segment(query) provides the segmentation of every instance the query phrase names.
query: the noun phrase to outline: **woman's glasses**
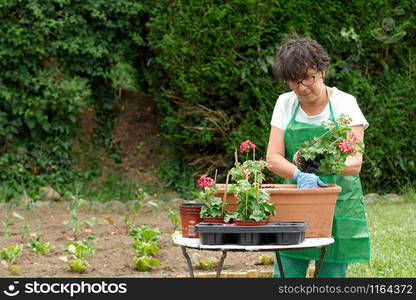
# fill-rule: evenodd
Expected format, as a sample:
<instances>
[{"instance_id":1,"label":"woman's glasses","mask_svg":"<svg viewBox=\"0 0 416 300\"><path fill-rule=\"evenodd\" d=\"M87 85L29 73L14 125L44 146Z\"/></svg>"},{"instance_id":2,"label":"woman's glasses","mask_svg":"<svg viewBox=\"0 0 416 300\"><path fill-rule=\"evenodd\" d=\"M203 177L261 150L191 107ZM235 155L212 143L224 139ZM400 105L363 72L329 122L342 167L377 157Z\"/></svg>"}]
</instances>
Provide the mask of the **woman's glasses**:
<instances>
[{"instance_id":1,"label":"woman's glasses","mask_svg":"<svg viewBox=\"0 0 416 300\"><path fill-rule=\"evenodd\" d=\"M293 89L297 89L299 86L301 84L306 87L312 86L315 82L316 77L317 78L321 78L316 74L308 76L307 76L301 80L290 80L285 82L288 83L289 87Z\"/></svg>"}]
</instances>

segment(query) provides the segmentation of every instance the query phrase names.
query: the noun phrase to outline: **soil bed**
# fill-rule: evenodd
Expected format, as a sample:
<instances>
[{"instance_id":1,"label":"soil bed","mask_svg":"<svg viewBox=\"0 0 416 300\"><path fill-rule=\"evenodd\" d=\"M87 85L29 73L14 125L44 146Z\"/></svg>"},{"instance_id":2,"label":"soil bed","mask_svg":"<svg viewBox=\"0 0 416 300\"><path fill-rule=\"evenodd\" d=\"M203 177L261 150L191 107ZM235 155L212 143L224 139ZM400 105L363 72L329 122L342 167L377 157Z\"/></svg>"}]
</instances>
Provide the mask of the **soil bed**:
<instances>
[{"instance_id":1,"label":"soil bed","mask_svg":"<svg viewBox=\"0 0 416 300\"><path fill-rule=\"evenodd\" d=\"M93 217L110 220L114 223L95 225L82 234L78 240L88 235L93 235L99 237L99 241L95 245L96 253L87 258L89 266L83 274L69 272L67 265L58 258L63 255L67 255L62 251L66 246L66 242L74 238L71 231L63 222L70 219L68 202L45 202L30 209L21 205L12 207L2 204L0 210L0 218L4 221L7 217L14 223L8 228L12 236L5 236L4 227L0 232L0 249L11 245L24 244L23 253L16 259L15 264L22 268L19 274L13 275L0 263L0 277L86 277L101 277L105 278L136 277L171 278L188 276L187 266L180 247L172 243L173 226L168 217L169 208L177 208L179 204L168 204L163 202L157 211L153 211L148 207L143 208L136 220L135 225L147 224L153 228L158 228L162 233L158 245L161 250L156 256L161 265L148 272L140 272L135 270L132 265L134 254L131 246L133 239L126 234L126 227L122 218L129 211L121 207L104 207L100 205L84 208L80 211L79 218L84 221ZM223 268L223 274L230 274L229 277L263 277L272 271L273 265L258 265L259 256L264 255L272 256L272 253L252 253L228 252ZM29 232L40 234L42 242L51 242L52 249L45 255L37 255L27 245L32 237L22 237L21 230L23 225L29 225ZM222 252L212 251L202 251L187 249L190 255L197 253L204 257L213 257L220 258ZM194 271L196 275L201 277L215 274L215 268L210 270L201 270L195 266ZM25 218L20 219L13 216L13 211ZM261 275L246 275L253 272Z\"/></svg>"}]
</instances>

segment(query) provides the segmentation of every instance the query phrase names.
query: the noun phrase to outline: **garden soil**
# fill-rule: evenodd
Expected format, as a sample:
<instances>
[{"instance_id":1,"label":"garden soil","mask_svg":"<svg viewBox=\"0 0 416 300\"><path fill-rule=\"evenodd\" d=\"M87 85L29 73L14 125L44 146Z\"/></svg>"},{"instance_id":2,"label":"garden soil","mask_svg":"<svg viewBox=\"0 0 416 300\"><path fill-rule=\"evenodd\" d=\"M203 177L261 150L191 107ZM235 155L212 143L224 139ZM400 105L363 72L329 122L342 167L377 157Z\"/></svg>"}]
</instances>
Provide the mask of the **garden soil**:
<instances>
[{"instance_id":1,"label":"garden soil","mask_svg":"<svg viewBox=\"0 0 416 300\"><path fill-rule=\"evenodd\" d=\"M145 206L135 219L136 226L147 224L152 228L158 228L161 232L160 239L158 243L160 250L156 257L160 261L160 265L147 272L141 272L134 269L132 262L135 254L132 248L133 238L126 233L126 225L123 221L123 216L128 215L134 218L131 210L125 209L119 205L115 207L99 205L87 206L80 211L79 219L84 221L95 217L100 220L106 220L107 224L95 225L91 227L85 226L83 233L77 236L77 241L89 235L94 235L100 239L95 243L96 253L87 258L89 265L86 271L82 274L70 272L67 264L58 258L67 254L63 251L68 241L74 240L74 233L62 222L70 220L68 200L59 202L44 202L37 206L29 205L10 206L2 204L0 218L4 220L9 220L14 224L9 226L10 236L6 236L4 231L0 231L0 248L20 244L24 245L22 253L14 263L22 268L18 274L12 275L4 265L0 265L0 277L34 277L38 278L69 277L85 278L90 277L101 277L110 278L133 277L170 278L185 277L189 275L185 259L179 246L173 244L172 237L174 227L168 218L169 209L177 210L178 204L162 203L157 210ZM228 252L223 268L223 277L267 277L271 275L273 265L258 265L259 257L265 255L272 257L272 253L252 253ZM34 238L21 235L23 225L29 226L29 232L39 234L42 242L51 242L51 250L44 255L37 254L26 245ZM188 249L189 256L214 257L218 261L222 252L212 251L200 251L193 249ZM195 263L194 270L197 277L215 277L215 264L211 270L203 270Z\"/></svg>"},{"instance_id":2,"label":"garden soil","mask_svg":"<svg viewBox=\"0 0 416 300\"><path fill-rule=\"evenodd\" d=\"M24 250L14 263L22 267L19 274L11 275L4 265L0 264L0 277L154 277L158 278L171 277L183 277L188 275L187 266L180 247L172 243L173 226L168 219L169 209L174 209L177 214L179 205L183 199L165 196L158 209L151 209L145 206L136 219L135 225L147 224L153 228L158 228L162 233L158 245L161 251L156 255L161 265L148 272L140 272L134 269L132 264L134 255L132 247L133 238L126 234L126 226L123 221L123 216L131 214L131 210L127 210L119 205L103 207L95 202L92 207L83 208L80 213L80 220L87 220L93 217L102 220L107 220L107 224L96 225L86 230L77 240L89 235L98 236L99 240L95 245L96 253L87 258L89 266L84 274L70 273L67 265L58 258L66 254L63 251L68 241L74 240L74 235L63 222L70 220L69 202L64 200L58 202L38 201L36 205L26 205L12 206L0 203L0 220L9 220L14 224L10 226L11 236L6 236L4 228L0 228L0 249L11 245L24 244ZM104 159L101 165L102 180L116 169L122 170L123 176L127 181L134 181L140 184L146 182L154 186L159 184L154 172L168 156L165 151L167 143L160 134L160 115L150 95L127 92L123 91L117 105L119 113L115 120L111 143L121 155L121 163L117 164L107 158L103 148L91 154ZM236 277L259 277L270 276L273 265L257 265L258 257L265 254L272 257L272 253L249 253L229 252L223 268L223 276ZM94 137L94 128L98 121L94 111L88 110L78 120L78 138L73 150L80 159L80 167L87 165L90 156L85 154L84 147L91 144ZM50 242L52 249L45 255L38 255L25 245L32 239L26 236L21 237L21 230L24 225L29 226L29 231L40 235L43 242ZM189 254L200 258L213 257L219 260L221 253L212 251L201 251L189 249ZM216 269L200 270L195 263L195 275L213 277ZM13 212L18 213L23 219L13 217Z\"/></svg>"}]
</instances>

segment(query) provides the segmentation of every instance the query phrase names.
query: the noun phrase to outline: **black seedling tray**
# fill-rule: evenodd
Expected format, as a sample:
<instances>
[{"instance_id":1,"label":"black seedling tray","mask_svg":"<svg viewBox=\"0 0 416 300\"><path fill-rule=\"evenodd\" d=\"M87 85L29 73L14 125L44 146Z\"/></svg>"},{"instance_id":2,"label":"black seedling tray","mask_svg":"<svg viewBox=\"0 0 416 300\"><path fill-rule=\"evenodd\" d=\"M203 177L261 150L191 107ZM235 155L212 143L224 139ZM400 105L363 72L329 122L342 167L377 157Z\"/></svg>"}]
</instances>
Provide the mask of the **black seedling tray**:
<instances>
[{"instance_id":1,"label":"black seedling tray","mask_svg":"<svg viewBox=\"0 0 416 300\"><path fill-rule=\"evenodd\" d=\"M274 222L259 226L241 226L233 224L208 223L202 222L195 226L195 230L199 233L200 242L204 245L221 245L226 244L249 245L294 245L302 243L305 238L305 232L308 226L307 222Z\"/></svg>"}]
</instances>

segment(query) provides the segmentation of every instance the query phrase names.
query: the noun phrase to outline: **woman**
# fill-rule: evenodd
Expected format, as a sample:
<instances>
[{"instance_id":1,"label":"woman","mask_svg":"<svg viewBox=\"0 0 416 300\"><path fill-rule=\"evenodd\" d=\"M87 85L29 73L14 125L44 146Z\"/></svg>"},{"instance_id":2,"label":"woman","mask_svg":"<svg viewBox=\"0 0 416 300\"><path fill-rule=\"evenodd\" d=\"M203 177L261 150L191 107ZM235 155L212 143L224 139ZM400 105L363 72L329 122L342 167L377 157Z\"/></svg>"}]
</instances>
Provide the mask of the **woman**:
<instances>
[{"instance_id":1,"label":"woman","mask_svg":"<svg viewBox=\"0 0 416 300\"><path fill-rule=\"evenodd\" d=\"M334 87L327 87L324 83L330 60L328 54L318 42L307 38L294 37L285 41L277 53L273 67L274 75L284 80L292 91L281 95L276 102L271 122L271 128L267 153L268 168L274 173L286 179L284 183L297 183L298 188L312 188L329 184L336 184L342 187L342 191L338 196L334 216L332 234L336 242L327 247L327 253L320 271L320 277L333 278L340 278L345 277L348 263L359 262L368 262L370 258L370 242L362 190L359 175L362 163L362 154L351 155L346 161L346 166L341 175L304 173L291 163L294 153L299 150L301 144L307 140L320 136L325 130L320 123L329 119L334 121L344 112L352 118L350 125L353 131L362 142L364 135L364 129L368 128L368 123L362 113L354 97ZM319 260L319 249L281 252L283 269L285 270L285 277L300 278L305 276L310 260ZM275 262L273 277L280 277L279 270Z\"/></svg>"}]
</instances>

